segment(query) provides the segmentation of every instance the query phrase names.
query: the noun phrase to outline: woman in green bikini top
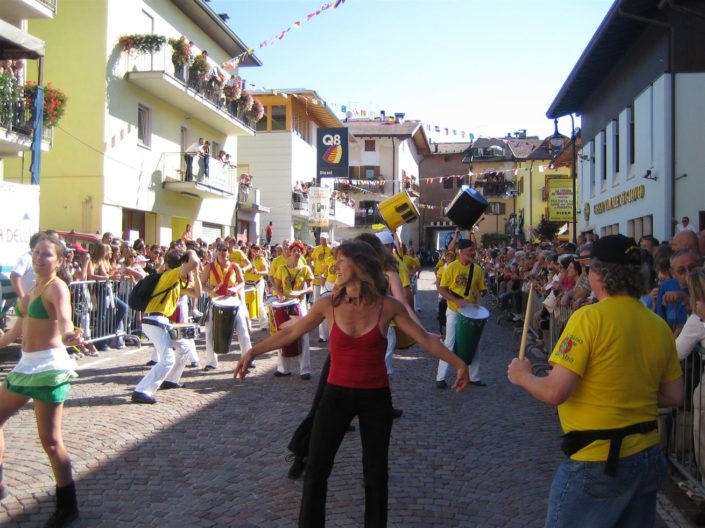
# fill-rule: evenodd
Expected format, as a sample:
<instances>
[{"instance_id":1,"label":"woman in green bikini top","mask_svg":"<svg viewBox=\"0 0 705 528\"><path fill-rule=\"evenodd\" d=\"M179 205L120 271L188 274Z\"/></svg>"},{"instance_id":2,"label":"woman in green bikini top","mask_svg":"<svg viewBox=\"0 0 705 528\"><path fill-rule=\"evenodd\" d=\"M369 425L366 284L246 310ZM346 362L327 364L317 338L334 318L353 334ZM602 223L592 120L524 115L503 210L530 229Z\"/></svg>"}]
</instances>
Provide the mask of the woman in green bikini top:
<instances>
[{"instance_id":1,"label":"woman in green bikini top","mask_svg":"<svg viewBox=\"0 0 705 528\"><path fill-rule=\"evenodd\" d=\"M62 264L64 247L60 240L54 236L42 234L32 249L32 262L36 277L36 285L19 302L17 312L18 318L11 330L0 337L0 347L7 346L22 336L22 355L19 362L0 385L0 500L8 493L3 481L2 466L4 443L1 426L30 400L34 400L34 411L40 440L48 456L57 485L56 510L47 525L63 525L78 516L78 512L69 456L61 434L61 420L63 405L70 387L69 379L77 376L74 371L75 363L68 356L65 346L81 343L82 332L73 328L69 287L61 280L57 280L56 274Z\"/></svg>"}]
</instances>

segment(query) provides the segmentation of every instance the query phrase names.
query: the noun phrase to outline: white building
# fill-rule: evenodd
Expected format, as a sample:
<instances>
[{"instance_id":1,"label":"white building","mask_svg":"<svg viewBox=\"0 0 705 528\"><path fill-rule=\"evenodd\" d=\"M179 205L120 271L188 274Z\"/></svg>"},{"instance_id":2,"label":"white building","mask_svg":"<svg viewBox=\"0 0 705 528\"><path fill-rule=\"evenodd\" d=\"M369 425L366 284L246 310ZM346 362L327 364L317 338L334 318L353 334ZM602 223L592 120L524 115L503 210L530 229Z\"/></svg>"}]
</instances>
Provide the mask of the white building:
<instances>
[{"instance_id":1,"label":"white building","mask_svg":"<svg viewBox=\"0 0 705 528\"><path fill-rule=\"evenodd\" d=\"M578 232L594 232L600 235L619 233L635 237L652 234L660 241L672 238L676 223L686 215L699 230L705 229L705 180L701 172L705 163L705 150L701 145L705 130L705 106L702 102L705 91L705 12L702 2L692 0L675 3L652 0L616 0L547 112L549 119L574 114L581 116L582 147L577 156L577 170L579 181Z\"/></svg>"}]
</instances>

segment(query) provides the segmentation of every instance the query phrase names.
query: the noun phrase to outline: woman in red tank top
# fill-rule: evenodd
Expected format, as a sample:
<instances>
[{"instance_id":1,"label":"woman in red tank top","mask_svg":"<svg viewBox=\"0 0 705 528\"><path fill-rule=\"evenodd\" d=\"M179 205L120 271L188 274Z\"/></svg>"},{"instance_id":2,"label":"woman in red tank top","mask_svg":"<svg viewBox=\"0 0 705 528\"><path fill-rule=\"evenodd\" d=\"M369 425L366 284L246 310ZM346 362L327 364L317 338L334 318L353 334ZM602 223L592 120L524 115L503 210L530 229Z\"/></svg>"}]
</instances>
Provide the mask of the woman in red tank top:
<instances>
[{"instance_id":1,"label":"woman in red tank top","mask_svg":"<svg viewBox=\"0 0 705 528\"><path fill-rule=\"evenodd\" d=\"M235 367L234 377L243 380L254 357L292 342L327 320L330 329L330 344L331 366L327 384L315 415L311 438L299 520L299 527L311 528L324 527L327 484L338 448L353 417L357 416L359 420L363 455L363 468L365 487L365 528L386 526L387 510L388 450L392 421L392 406L384 360L387 327L392 320L422 347L436 357L452 364L458 370L454 389L461 392L469 383L467 366L437 339L412 320L402 303L387 295L387 279L372 247L363 241L351 241L340 245L336 267L337 279L335 295L319 298L306 316L256 345L243 356Z\"/></svg>"}]
</instances>

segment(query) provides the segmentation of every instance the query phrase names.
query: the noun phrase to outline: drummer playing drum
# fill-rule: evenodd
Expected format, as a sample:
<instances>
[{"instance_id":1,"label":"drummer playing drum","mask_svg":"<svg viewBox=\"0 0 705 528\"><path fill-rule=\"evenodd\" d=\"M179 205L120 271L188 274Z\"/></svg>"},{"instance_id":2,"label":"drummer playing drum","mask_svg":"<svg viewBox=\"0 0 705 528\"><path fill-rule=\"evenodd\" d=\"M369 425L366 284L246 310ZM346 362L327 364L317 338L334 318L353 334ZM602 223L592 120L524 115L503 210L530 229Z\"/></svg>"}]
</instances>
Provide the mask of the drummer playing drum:
<instances>
[{"instance_id":1,"label":"drummer playing drum","mask_svg":"<svg viewBox=\"0 0 705 528\"><path fill-rule=\"evenodd\" d=\"M241 300L240 291L244 288L245 282L242 272L239 266L227 258L229 250L227 244L221 243L216 248L216 259L204 272L202 280L207 281L208 285L204 288L211 296L211 303L217 302L217 299L234 297ZM241 351L249 350L251 342L247 321L247 310L242 301L240 306L235 315L235 327ZM218 360L214 350L214 335L213 331L214 321L212 310L209 310L205 327L206 339L206 364L203 370L207 371L216 369L218 365Z\"/></svg>"},{"instance_id":2,"label":"drummer playing drum","mask_svg":"<svg viewBox=\"0 0 705 528\"><path fill-rule=\"evenodd\" d=\"M457 259L446 266L443 272L438 290L441 296L447 300L445 345L449 350L454 350L456 325L459 309L468 304L476 304L480 295L484 296L486 289L483 269L477 264L473 262L475 249L473 243L466 239L460 239L457 243ZM480 351L478 348L469 367L470 384L482 387L486 385L481 381L479 373L480 363ZM439 360L436 380L436 384L439 389L447 388L446 378L448 369L448 363Z\"/></svg>"},{"instance_id":3,"label":"drummer playing drum","mask_svg":"<svg viewBox=\"0 0 705 528\"><path fill-rule=\"evenodd\" d=\"M276 272L276 276L272 276L276 295L281 299L294 298L299 299L299 308L300 316L304 317L308 312L306 300L306 295L312 292L313 271L303 260L304 246L302 242L297 240L289 244L289 256L285 265L281 265ZM301 345L302 353L298 355L301 380L309 380L311 376L309 341L308 333L301 336ZM274 374L278 377L289 376L291 373L288 364L289 360L279 349L278 354L278 367ZM242 350L248 350L244 346Z\"/></svg>"}]
</instances>

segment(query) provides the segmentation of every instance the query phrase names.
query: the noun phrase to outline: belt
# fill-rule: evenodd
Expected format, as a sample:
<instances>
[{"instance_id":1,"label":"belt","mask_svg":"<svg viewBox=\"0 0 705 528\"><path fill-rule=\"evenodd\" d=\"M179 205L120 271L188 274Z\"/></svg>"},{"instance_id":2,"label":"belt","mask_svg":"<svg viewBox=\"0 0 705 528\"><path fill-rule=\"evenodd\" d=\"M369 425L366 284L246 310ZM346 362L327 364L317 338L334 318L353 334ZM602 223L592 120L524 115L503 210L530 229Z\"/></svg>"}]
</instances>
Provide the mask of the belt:
<instances>
[{"instance_id":1,"label":"belt","mask_svg":"<svg viewBox=\"0 0 705 528\"><path fill-rule=\"evenodd\" d=\"M143 312L143 317L166 317L165 314L164 314L160 312L145 312L144 314Z\"/></svg>"},{"instance_id":2,"label":"belt","mask_svg":"<svg viewBox=\"0 0 705 528\"><path fill-rule=\"evenodd\" d=\"M619 455L622 439L627 436L635 434L645 434L653 430L657 429L657 421L648 421L616 429L579 431L572 431L563 435L562 450L568 456L570 456L593 442L597 440L609 440L609 450L604 473L609 476L614 476L616 471L619 460Z\"/></svg>"},{"instance_id":3,"label":"belt","mask_svg":"<svg viewBox=\"0 0 705 528\"><path fill-rule=\"evenodd\" d=\"M150 319L143 319L142 322L143 325L148 325L158 327L167 331L168 331L174 327L170 324L162 323L161 322Z\"/></svg>"}]
</instances>

